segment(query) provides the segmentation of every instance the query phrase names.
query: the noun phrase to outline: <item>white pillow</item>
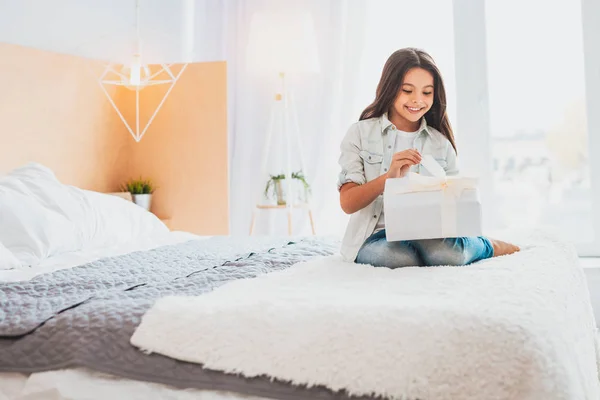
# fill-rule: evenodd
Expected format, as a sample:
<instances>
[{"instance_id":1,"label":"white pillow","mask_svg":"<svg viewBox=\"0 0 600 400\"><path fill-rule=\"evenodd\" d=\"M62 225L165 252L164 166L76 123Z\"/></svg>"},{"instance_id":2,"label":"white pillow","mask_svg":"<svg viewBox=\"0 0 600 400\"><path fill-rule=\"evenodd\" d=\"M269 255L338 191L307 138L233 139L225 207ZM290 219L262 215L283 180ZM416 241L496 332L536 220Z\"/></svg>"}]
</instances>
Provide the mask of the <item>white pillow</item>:
<instances>
[{"instance_id":1,"label":"white pillow","mask_svg":"<svg viewBox=\"0 0 600 400\"><path fill-rule=\"evenodd\" d=\"M35 266L42 260L53 255L75 250L82 246L82 236L70 220L75 215L81 214L82 211L76 201L70 198L68 193L50 170L38 164L30 164L24 167L14 170L0 180L0 241L19 261L24 266Z\"/></svg>"},{"instance_id":2,"label":"white pillow","mask_svg":"<svg viewBox=\"0 0 600 400\"><path fill-rule=\"evenodd\" d=\"M8 188L32 198L43 207L64 216L70 220L80 220L84 212L83 206L79 198L69 191L68 187L60 182L49 168L37 163L30 163L22 167L15 169L0 180L0 187Z\"/></svg>"},{"instance_id":3,"label":"white pillow","mask_svg":"<svg viewBox=\"0 0 600 400\"><path fill-rule=\"evenodd\" d=\"M135 204L114 196L84 190L60 183L51 170L39 164L33 163L14 170L0 180L0 242L25 266L34 266L44 259L62 253L125 243L141 237L168 232L168 228L155 216Z\"/></svg>"},{"instance_id":4,"label":"white pillow","mask_svg":"<svg viewBox=\"0 0 600 400\"><path fill-rule=\"evenodd\" d=\"M0 270L6 270L15 269L21 267L21 264L17 258L13 255L11 251L6 248L1 242L0 245Z\"/></svg>"},{"instance_id":5,"label":"white pillow","mask_svg":"<svg viewBox=\"0 0 600 400\"><path fill-rule=\"evenodd\" d=\"M73 188L71 189L82 193L87 209L85 224L87 230L84 234L86 238L86 247L95 248L126 243L142 237L148 237L168 233L169 229L158 217L132 202L116 196L97 192Z\"/></svg>"}]
</instances>

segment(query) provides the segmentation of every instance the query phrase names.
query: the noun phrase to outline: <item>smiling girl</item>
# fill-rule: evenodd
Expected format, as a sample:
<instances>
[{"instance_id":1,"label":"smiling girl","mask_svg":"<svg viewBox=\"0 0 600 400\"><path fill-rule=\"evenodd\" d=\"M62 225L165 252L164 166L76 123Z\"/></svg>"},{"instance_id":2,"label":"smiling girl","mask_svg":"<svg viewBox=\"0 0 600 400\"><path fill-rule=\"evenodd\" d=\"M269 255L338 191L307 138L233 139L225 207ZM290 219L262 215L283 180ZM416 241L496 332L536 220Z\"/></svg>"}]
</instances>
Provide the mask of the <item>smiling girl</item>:
<instances>
[{"instance_id":1,"label":"smiling girl","mask_svg":"<svg viewBox=\"0 0 600 400\"><path fill-rule=\"evenodd\" d=\"M456 175L458 170L454 137L446 112L446 94L441 74L430 55L418 49L406 48L394 52L386 62L377 88L375 101L362 112L359 122L352 125L342 142L339 162L342 169L338 182L341 208L348 214L352 214L342 243L341 252L344 260L393 268L408 266L465 265L491 257L510 254L520 250L518 246L484 237L467 237L387 242L385 234L385 216L383 210L383 192L386 179L404 176L409 172L427 173L420 165L422 155L430 153L443 168L447 175Z\"/></svg>"}]
</instances>

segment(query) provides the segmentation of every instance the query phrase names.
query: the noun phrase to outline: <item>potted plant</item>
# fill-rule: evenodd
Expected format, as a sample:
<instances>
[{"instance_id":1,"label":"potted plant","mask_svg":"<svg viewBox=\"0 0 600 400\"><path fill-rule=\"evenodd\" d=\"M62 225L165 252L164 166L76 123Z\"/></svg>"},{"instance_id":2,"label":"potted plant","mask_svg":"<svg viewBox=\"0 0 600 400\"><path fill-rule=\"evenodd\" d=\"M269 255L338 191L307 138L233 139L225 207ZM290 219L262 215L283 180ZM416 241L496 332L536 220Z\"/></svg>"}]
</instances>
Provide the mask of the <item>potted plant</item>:
<instances>
[{"instance_id":1,"label":"potted plant","mask_svg":"<svg viewBox=\"0 0 600 400\"><path fill-rule=\"evenodd\" d=\"M278 175L270 175L270 177L266 184L264 194L266 198L271 198L275 197L278 205L287 205L286 199L287 197L285 190L285 174L280 174ZM298 194L298 199L302 202L307 202L310 191L310 187L306 180L302 171L292 172L292 185L295 185L294 179L297 183L301 184L304 190L296 190Z\"/></svg>"},{"instance_id":2,"label":"potted plant","mask_svg":"<svg viewBox=\"0 0 600 400\"><path fill-rule=\"evenodd\" d=\"M132 179L124 183L122 187L122 191L130 192L134 203L142 207L148 211L150 211L152 198L152 195L156 188L153 183L148 179L144 179L141 178L137 179Z\"/></svg>"}]
</instances>

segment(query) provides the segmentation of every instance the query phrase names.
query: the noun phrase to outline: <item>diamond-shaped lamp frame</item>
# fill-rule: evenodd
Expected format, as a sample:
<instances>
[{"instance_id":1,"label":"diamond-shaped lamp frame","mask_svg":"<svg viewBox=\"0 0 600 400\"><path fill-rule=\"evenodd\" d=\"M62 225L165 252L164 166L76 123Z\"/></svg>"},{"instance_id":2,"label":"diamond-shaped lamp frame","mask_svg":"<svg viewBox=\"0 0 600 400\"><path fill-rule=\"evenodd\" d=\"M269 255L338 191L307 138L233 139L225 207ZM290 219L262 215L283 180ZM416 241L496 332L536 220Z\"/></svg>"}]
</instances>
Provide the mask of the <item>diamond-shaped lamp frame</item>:
<instances>
[{"instance_id":1,"label":"diamond-shaped lamp frame","mask_svg":"<svg viewBox=\"0 0 600 400\"><path fill-rule=\"evenodd\" d=\"M114 67L121 64L108 63L98 80L100 87L136 142L140 141L144 135L162 106L181 75L188 65L184 63L178 73L174 74L171 68L174 64L160 64L161 69L156 72L136 86L131 85L127 80L126 76ZM136 93L136 114L135 129L133 129L124 117L106 88L106 85L121 86L132 88ZM140 132L140 90L148 86L160 85L158 84L168 84L170 85L167 91L142 130ZM169 76L169 79L155 79L164 72ZM107 74L114 74L121 79L107 79Z\"/></svg>"}]
</instances>

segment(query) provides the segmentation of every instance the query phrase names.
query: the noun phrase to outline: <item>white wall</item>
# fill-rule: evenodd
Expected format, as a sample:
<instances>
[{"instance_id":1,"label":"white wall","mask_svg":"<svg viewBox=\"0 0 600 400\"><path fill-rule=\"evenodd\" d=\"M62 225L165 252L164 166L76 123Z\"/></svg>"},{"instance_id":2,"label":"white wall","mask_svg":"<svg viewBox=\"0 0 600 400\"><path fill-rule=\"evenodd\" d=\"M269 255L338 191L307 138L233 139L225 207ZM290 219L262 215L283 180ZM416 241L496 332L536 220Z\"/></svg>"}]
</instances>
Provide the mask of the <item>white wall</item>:
<instances>
[{"instance_id":1,"label":"white wall","mask_svg":"<svg viewBox=\"0 0 600 400\"><path fill-rule=\"evenodd\" d=\"M112 61L125 61L129 59L135 38L135 0L0 0L0 41L53 51ZM140 0L140 22L145 62L150 63L192 61L212 61L225 59L222 47L222 9L228 1L212 0ZM184 13L193 13L193 18L185 18Z\"/></svg>"}]
</instances>

